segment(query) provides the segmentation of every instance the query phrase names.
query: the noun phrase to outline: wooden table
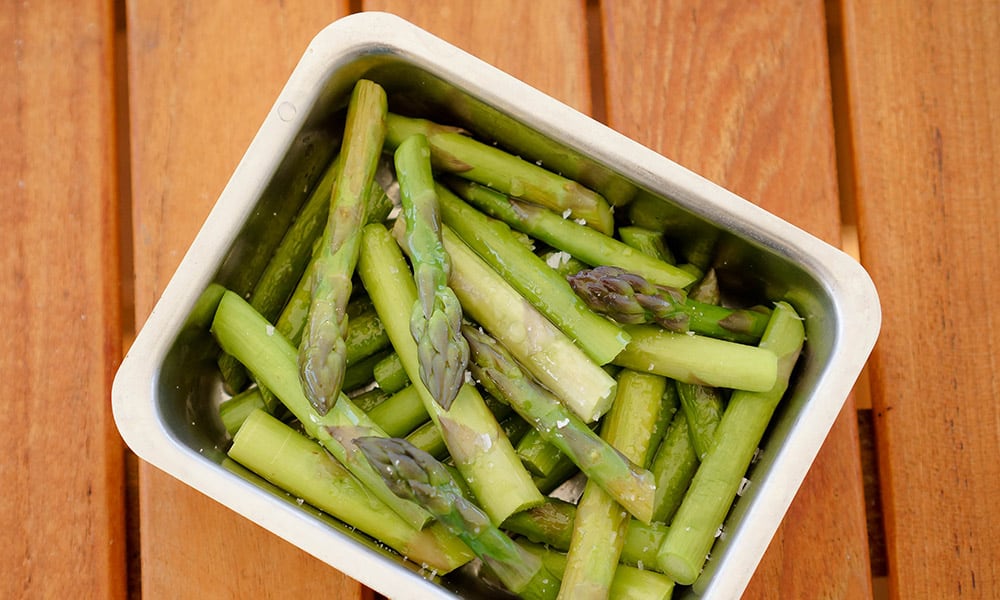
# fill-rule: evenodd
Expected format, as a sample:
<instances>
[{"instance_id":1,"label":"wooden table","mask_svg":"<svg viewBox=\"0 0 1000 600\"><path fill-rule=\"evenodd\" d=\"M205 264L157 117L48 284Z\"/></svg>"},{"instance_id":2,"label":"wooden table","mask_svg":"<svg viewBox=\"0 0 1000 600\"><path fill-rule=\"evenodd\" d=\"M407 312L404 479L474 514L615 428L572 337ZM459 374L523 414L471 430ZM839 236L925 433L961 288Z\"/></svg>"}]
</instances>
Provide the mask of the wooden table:
<instances>
[{"instance_id":1,"label":"wooden table","mask_svg":"<svg viewBox=\"0 0 1000 600\"><path fill-rule=\"evenodd\" d=\"M884 331L855 397L849 400L746 593L747 598L863 598L882 595L881 582L893 598L990 597L999 589L996 498L1000 495L1000 386L997 382L1000 319L992 309L1000 290L996 267L1000 245L1000 4L984 0L790 1L438 1L368 0L212 2L79 0L72 2L7 2L0 11L0 133L4 146L0 161L1 305L7 318L0 368L6 391L0 426L2 532L0 598L119 597L177 598L282 597L369 598L372 592L129 455L113 427L109 400L110 380L135 328L142 324L308 41L328 22L358 9L394 11L831 242L858 252L882 294ZM875 462L861 461L873 434Z\"/></svg>"}]
</instances>

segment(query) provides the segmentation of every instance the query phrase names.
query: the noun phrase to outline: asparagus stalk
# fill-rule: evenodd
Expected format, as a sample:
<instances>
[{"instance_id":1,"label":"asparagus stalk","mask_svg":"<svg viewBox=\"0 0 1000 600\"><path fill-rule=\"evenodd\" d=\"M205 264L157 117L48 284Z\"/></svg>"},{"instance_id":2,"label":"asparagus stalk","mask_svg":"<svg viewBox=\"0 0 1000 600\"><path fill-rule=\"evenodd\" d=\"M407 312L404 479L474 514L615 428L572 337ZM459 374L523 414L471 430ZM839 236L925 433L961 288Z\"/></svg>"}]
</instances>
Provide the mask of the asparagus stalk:
<instances>
[{"instance_id":1,"label":"asparagus stalk","mask_svg":"<svg viewBox=\"0 0 1000 600\"><path fill-rule=\"evenodd\" d=\"M558 588L557 579L546 570L538 558L526 552L491 522L490 517L477 506L464 497L460 488L444 465L428 454L402 440L391 438L365 437L355 440L358 446L393 491L402 498L414 500L426 508L457 537L463 541L499 578L510 591L524 598L539 599L555 599Z\"/></svg>"},{"instance_id":2,"label":"asparagus stalk","mask_svg":"<svg viewBox=\"0 0 1000 600\"><path fill-rule=\"evenodd\" d=\"M321 253L313 277L312 294L307 325L299 349L300 378L308 399L321 416L328 411L339 396L346 366L346 336L348 325L346 308L352 289L352 278L360 250L360 230L366 219L366 200L370 192L385 134L386 94L379 85L367 80L360 80L355 85L348 107L344 137L341 153L341 168L332 191L330 208Z\"/></svg>"},{"instance_id":3,"label":"asparagus stalk","mask_svg":"<svg viewBox=\"0 0 1000 600\"><path fill-rule=\"evenodd\" d=\"M676 263L675 257L665 242L662 232L655 231L635 226L623 226L618 229L619 236L623 243L639 251L663 261L672 264Z\"/></svg>"},{"instance_id":4,"label":"asparagus stalk","mask_svg":"<svg viewBox=\"0 0 1000 600\"><path fill-rule=\"evenodd\" d=\"M725 406L721 390L712 387L676 382L676 387L681 407L686 419L692 444L699 459L703 458L715 443L715 433L722 416Z\"/></svg>"},{"instance_id":5,"label":"asparagus stalk","mask_svg":"<svg viewBox=\"0 0 1000 600\"><path fill-rule=\"evenodd\" d=\"M289 227L254 287L249 299L250 304L268 320L274 322L300 279L310 260L314 243L322 233L329 209L329 197L339 169L339 161L337 156L328 167ZM240 368L237 361L229 355L221 355L220 360L220 370L224 373Z\"/></svg>"},{"instance_id":6,"label":"asparagus stalk","mask_svg":"<svg viewBox=\"0 0 1000 600\"><path fill-rule=\"evenodd\" d=\"M438 186L438 193L444 222L471 248L536 308L563 331L597 363L602 365L611 361L628 344L628 338L618 326L590 310L574 292L567 281L528 248L518 241L508 225L485 215L467 204L444 187Z\"/></svg>"},{"instance_id":7,"label":"asparagus stalk","mask_svg":"<svg viewBox=\"0 0 1000 600\"><path fill-rule=\"evenodd\" d=\"M650 469L654 457L662 441L666 435L673 419L679 409L679 400L676 388L676 382L672 380L668 380L665 385L658 418L654 424L645 458L642 465Z\"/></svg>"},{"instance_id":8,"label":"asparagus stalk","mask_svg":"<svg viewBox=\"0 0 1000 600\"><path fill-rule=\"evenodd\" d=\"M470 367L474 376L492 394L507 401L514 410L533 425L543 438L561 451L588 475L590 481L604 489L614 499L638 519L647 522L651 519L654 492L652 475L595 433L576 415L524 373L507 350L487 335L470 326L464 326L463 331L469 342L472 355ZM661 385L657 400L657 411L662 390ZM660 377L646 376L651 379L662 381Z\"/></svg>"},{"instance_id":9,"label":"asparagus stalk","mask_svg":"<svg viewBox=\"0 0 1000 600\"><path fill-rule=\"evenodd\" d=\"M618 600L669 600L673 594L674 582L660 573L645 570L641 567L619 564L615 571L609 592L609 597ZM567 556L551 548L538 544L521 541L517 541L523 548L541 559L548 570L558 577L563 577L567 563Z\"/></svg>"},{"instance_id":10,"label":"asparagus stalk","mask_svg":"<svg viewBox=\"0 0 1000 600\"><path fill-rule=\"evenodd\" d=\"M449 228L445 226L443 239L453 265L451 284L468 315L481 325L503 344L516 360L520 361L531 374L582 419L587 422L593 421L606 412L614 397L615 381L564 334L527 301L500 275L481 259Z\"/></svg>"},{"instance_id":11,"label":"asparagus stalk","mask_svg":"<svg viewBox=\"0 0 1000 600\"><path fill-rule=\"evenodd\" d=\"M566 567L559 598L607 598L623 547L629 521L628 514L607 492L591 479L587 483L577 508ZM663 377L625 370L619 376L618 393L611 410L601 425L601 436L631 460L642 461L647 453L651 430L659 417L666 381ZM642 517L652 516L650 512Z\"/></svg>"},{"instance_id":12,"label":"asparagus stalk","mask_svg":"<svg viewBox=\"0 0 1000 600\"><path fill-rule=\"evenodd\" d=\"M251 412L256 409L265 409L266 403L258 387L251 387L221 403L219 407L219 416L229 435L234 435Z\"/></svg>"},{"instance_id":13,"label":"asparagus stalk","mask_svg":"<svg viewBox=\"0 0 1000 600\"><path fill-rule=\"evenodd\" d=\"M600 266L580 272L567 278L572 288L594 311L607 315L618 322L626 324L657 323L668 330L683 333L690 331L700 334L741 343L757 343L769 319L769 314L747 309L731 309L692 300L679 288L651 284L641 276L616 267Z\"/></svg>"},{"instance_id":14,"label":"asparagus stalk","mask_svg":"<svg viewBox=\"0 0 1000 600\"><path fill-rule=\"evenodd\" d=\"M544 208L515 200L487 187L467 182L457 181L450 184L460 196L486 213L505 222L513 229L521 231L565 252L590 265L612 265L641 275L655 284L682 288L696 280L695 276L684 270L640 252L609 236L580 225L572 220L563 218L559 214Z\"/></svg>"},{"instance_id":15,"label":"asparagus stalk","mask_svg":"<svg viewBox=\"0 0 1000 600\"><path fill-rule=\"evenodd\" d=\"M518 455L525 466L534 477L545 477L556 467L564 455L558 447L548 442L537 429L532 428L515 446Z\"/></svg>"},{"instance_id":16,"label":"asparagus stalk","mask_svg":"<svg viewBox=\"0 0 1000 600\"><path fill-rule=\"evenodd\" d=\"M566 252L559 250L550 249L539 254L539 257L551 268L557 273L564 278L569 275L574 274L588 267L586 264Z\"/></svg>"},{"instance_id":17,"label":"asparagus stalk","mask_svg":"<svg viewBox=\"0 0 1000 600\"><path fill-rule=\"evenodd\" d=\"M368 416L385 431L389 437L402 437L429 420L429 415L424 407L417 389L411 385L393 394L367 412Z\"/></svg>"},{"instance_id":18,"label":"asparagus stalk","mask_svg":"<svg viewBox=\"0 0 1000 600\"><path fill-rule=\"evenodd\" d=\"M414 528L391 510L317 443L303 436L262 411L256 410L250 414L238 432L228 453L231 458L280 488L378 540L419 564L424 564L442 574L449 572L472 559L472 554L464 544L437 524L420 530Z\"/></svg>"},{"instance_id":19,"label":"asparagus stalk","mask_svg":"<svg viewBox=\"0 0 1000 600\"><path fill-rule=\"evenodd\" d=\"M393 352L384 357L375 367L373 375L377 384L384 390L391 392L396 392L403 389L411 383L407 374L398 355Z\"/></svg>"},{"instance_id":20,"label":"asparagus stalk","mask_svg":"<svg viewBox=\"0 0 1000 600\"><path fill-rule=\"evenodd\" d=\"M222 297L212 325L212 331L221 348L235 357L260 381L278 397L285 406L301 423L306 433L318 441L393 510L416 528L422 527L429 519L429 515L413 503L404 502L392 494L369 465L330 433L329 427L351 424L363 425L369 433L385 434L343 394L330 411L323 415L319 414L305 396L298 378L295 348L243 299L231 291L227 291Z\"/></svg>"},{"instance_id":21,"label":"asparagus stalk","mask_svg":"<svg viewBox=\"0 0 1000 600\"><path fill-rule=\"evenodd\" d=\"M658 448L650 469L654 476L656 484L653 519L660 522L669 523L681 503L700 462L690 436L686 415L679 411L674 417L665 435Z\"/></svg>"},{"instance_id":22,"label":"asparagus stalk","mask_svg":"<svg viewBox=\"0 0 1000 600\"><path fill-rule=\"evenodd\" d=\"M295 345L299 345L308 316L315 270L323 246L322 239L313 250L313 255L295 289L275 323L275 327L279 331ZM368 198L366 215L368 223L378 223L384 221L388 216L393 207L392 202L379 185L372 185ZM349 303L348 308L349 319L357 318ZM349 341L353 327L348 330ZM348 348L352 347L349 342Z\"/></svg>"},{"instance_id":23,"label":"asparagus stalk","mask_svg":"<svg viewBox=\"0 0 1000 600\"><path fill-rule=\"evenodd\" d=\"M510 532L523 536L533 542L546 545L562 551L569 550L577 508L574 504L550 497L544 504L513 515L502 524L502 528ZM621 563L644 568L657 569L656 556L668 529L664 523L655 521L647 524L633 518L629 520L620 558Z\"/></svg>"},{"instance_id":24,"label":"asparagus stalk","mask_svg":"<svg viewBox=\"0 0 1000 600\"><path fill-rule=\"evenodd\" d=\"M420 380L417 347L409 331L408 314L417 297L414 283L400 249L384 226L373 224L363 229L363 247L359 264L360 276L384 324L394 347L420 396L425 408L440 431L453 461L483 507L495 523L500 523L510 514L541 503L543 499L481 396L472 385L464 384L447 412L433 398Z\"/></svg>"},{"instance_id":25,"label":"asparagus stalk","mask_svg":"<svg viewBox=\"0 0 1000 600\"><path fill-rule=\"evenodd\" d=\"M708 269L700 280L690 288L688 298L705 304L711 304L718 305L721 301L721 293L715 269Z\"/></svg>"},{"instance_id":26,"label":"asparagus stalk","mask_svg":"<svg viewBox=\"0 0 1000 600\"><path fill-rule=\"evenodd\" d=\"M777 359L774 353L765 348L745 345L703 336L683 334L667 331L656 325L637 325L626 328L632 338L627 348L615 359L614 364L634 370L654 373L683 382L753 391L766 391L774 385L777 373Z\"/></svg>"},{"instance_id":27,"label":"asparagus stalk","mask_svg":"<svg viewBox=\"0 0 1000 600\"><path fill-rule=\"evenodd\" d=\"M778 302L759 346L780 357L778 376L770 389L755 393L743 391L734 392L716 432L716 445L706 456L696 473L689 489L673 520L670 530L659 551L658 558L660 567L677 582L685 585L693 583L700 573L716 535L735 498L743 477L761 440L773 413L788 387L790 377L804 342L804 329L801 319L789 303Z\"/></svg>"},{"instance_id":28,"label":"asparagus stalk","mask_svg":"<svg viewBox=\"0 0 1000 600\"><path fill-rule=\"evenodd\" d=\"M559 212L567 211L572 218L581 219L590 227L610 236L614 229L614 219L610 206L604 198L597 193L575 182L515 156L455 131L447 131L427 121L390 114L387 120L387 144L393 147L402 144L404 140L422 129L429 142L433 164L436 168L499 190L504 193Z\"/></svg>"},{"instance_id":29,"label":"asparagus stalk","mask_svg":"<svg viewBox=\"0 0 1000 600\"><path fill-rule=\"evenodd\" d=\"M468 346L461 334L462 308L448 284L450 264L441 242L441 221L439 205L430 164L430 150L425 135L415 134L401 142L395 152L395 163L406 230L405 241L412 264L418 297L413 307L410 323L411 332L417 344L421 381L438 403L448 410L464 380L469 351Z\"/></svg>"}]
</instances>

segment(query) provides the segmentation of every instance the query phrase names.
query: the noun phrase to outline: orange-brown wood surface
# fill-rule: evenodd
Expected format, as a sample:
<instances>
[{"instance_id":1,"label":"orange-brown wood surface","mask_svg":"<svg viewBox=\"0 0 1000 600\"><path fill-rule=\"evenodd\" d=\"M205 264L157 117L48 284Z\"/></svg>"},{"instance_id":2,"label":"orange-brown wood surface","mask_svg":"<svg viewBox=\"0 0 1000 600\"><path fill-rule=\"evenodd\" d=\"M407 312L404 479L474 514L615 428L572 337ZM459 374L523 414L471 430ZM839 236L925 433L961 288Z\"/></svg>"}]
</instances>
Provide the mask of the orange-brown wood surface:
<instances>
[{"instance_id":1,"label":"orange-brown wood surface","mask_svg":"<svg viewBox=\"0 0 1000 600\"><path fill-rule=\"evenodd\" d=\"M312 36L347 11L346 3L317 3L308 11L269 2L147 2L128 3L128 53L134 245L136 322L141 326ZM142 462L139 474L141 592L148 598L316 597L359 598L368 594L359 584L158 470Z\"/></svg>"},{"instance_id":2,"label":"orange-brown wood surface","mask_svg":"<svg viewBox=\"0 0 1000 600\"><path fill-rule=\"evenodd\" d=\"M1000 292L997 258L1000 253L1000 39L1000 5L990 1L949 3L924 1L843 2L843 34L861 254L880 291L884 315L883 333L870 363L885 517L890 590L895 598L991 598L1000 587L996 500L1000 495L1000 385L998 377L1000 322L993 307Z\"/></svg>"},{"instance_id":3,"label":"orange-brown wood surface","mask_svg":"<svg viewBox=\"0 0 1000 600\"><path fill-rule=\"evenodd\" d=\"M821 0L809 2L670 2L654 8L643 2L605 2L603 11L608 121L611 126L829 242L838 243L840 226L824 9ZM814 597L819 589L828 597L861 598L872 595L855 409L849 400L747 590L747 598Z\"/></svg>"},{"instance_id":4,"label":"orange-brown wood surface","mask_svg":"<svg viewBox=\"0 0 1000 600\"><path fill-rule=\"evenodd\" d=\"M59 6L52 3L7 3L0 11L0 137L4 146L0 153L0 307L4 316L4 339L0 352L0 378L4 383L4 406L0 413L0 526L5 538L0 547L0 598L53 598L78 596L83 589L100 598L125 597L125 551L124 498L122 491L124 447L113 425L109 400L111 381L121 353L117 212L116 208L112 15L110 3L90 0Z\"/></svg>"},{"instance_id":5,"label":"orange-brown wood surface","mask_svg":"<svg viewBox=\"0 0 1000 600\"><path fill-rule=\"evenodd\" d=\"M1000 252L1000 8L992 2L809 0L803 2L534 0L490 1L299 0L294 2L88 0L77 2L9 2L0 12L0 134L5 144L0 160L0 307L8 317L0 373L7 387L0 425L1 524L9 539L0 549L0 598L103 597L194 598L275 597L373 598L373 592L140 460L137 477L126 477L123 446L111 420L110 381L134 326L141 327L307 44L324 25L357 9L397 13L836 245L844 225L858 226L861 260L873 275L883 303L884 330L869 365L882 508L868 523L884 532L891 598L992 597L999 585L993 499L1000 495L1000 420L997 351L998 321L989 307L1000 290L994 264ZM867 598L873 595L855 403L849 399L746 591L747 598ZM122 51L115 53L116 14ZM138 479L132 499L124 483Z\"/></svg>"}]
</instances>

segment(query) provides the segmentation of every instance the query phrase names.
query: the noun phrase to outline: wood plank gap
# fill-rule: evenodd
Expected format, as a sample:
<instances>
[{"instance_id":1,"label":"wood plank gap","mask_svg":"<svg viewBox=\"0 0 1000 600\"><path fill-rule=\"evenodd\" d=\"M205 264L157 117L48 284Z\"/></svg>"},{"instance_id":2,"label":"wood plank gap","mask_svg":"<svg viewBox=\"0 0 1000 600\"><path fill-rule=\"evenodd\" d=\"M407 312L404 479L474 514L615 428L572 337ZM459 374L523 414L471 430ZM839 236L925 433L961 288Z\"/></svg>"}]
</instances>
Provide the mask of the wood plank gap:
<instances>
[{"instance_id":1,"label":"wood plank gap","mask_svg":"<svg viewBox=\"0 0 1000 600\"><path fill-rule=\"evenodd\" d=\"M841 248L857 260L861 260L858 238L854 162L854 142L851 133L844 54L843 21L841 0L825 0L831 97L833 115L835 152L841 225ZM858 430L861 458L870 565L873 578L885 578L888 572L886 542L879 481L878 456L871 406L871 392L867 366L861 373L852 393L858 410ZM872 585L875 598L885 597L879 593L883 588Z\"/></svg>"},{"instance_id":2,"label":"wood plank gap","mask_svg":"<svg viewBox=\"0 0 1000 600\"><path fill-rule=\"evenodd\" d=\"M586 13L587 41L591 104L590 116L602 123L607 124L607 86L603 33L604 28L600 0L587 0Z\"/></svg>"},{"instance_id":3,"label":"wood plank gap","mask_svg":"<svg viewBox=\"0 0 1000 600\"><path fill-rule=\"evenodd\" d=\"M125 0L114 0L114 29L113 68L116 176L116 186L118 201L118 248L119 269L120 327L123 353L129 348L136 334L134 257L132 207L131 161L128 73L128 44ZM138 459L126 446L124 450L125 538L126 568L125 578L127 598L135 600L141 598L141 575L138 482Z\"/></svg>"}]
</instances>

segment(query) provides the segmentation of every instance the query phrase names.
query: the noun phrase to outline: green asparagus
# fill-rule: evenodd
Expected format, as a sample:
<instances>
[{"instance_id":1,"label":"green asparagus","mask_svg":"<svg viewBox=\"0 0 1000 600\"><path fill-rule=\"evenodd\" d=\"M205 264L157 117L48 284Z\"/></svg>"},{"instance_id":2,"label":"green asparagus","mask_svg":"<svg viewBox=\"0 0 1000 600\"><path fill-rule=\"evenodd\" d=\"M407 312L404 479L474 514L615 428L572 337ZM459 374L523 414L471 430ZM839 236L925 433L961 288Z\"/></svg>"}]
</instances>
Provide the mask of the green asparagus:
<instances>
[{"instance_id":1,"label":"green asparagus","mask_svg":"<svg viewBox=\"0 0 1000 600\"><path fill-rule=\"evenodd\" d=\"M354 441L393 491L402 498L414 500L430 512L482 560L510 591L526 599L555 599L559 587L557 579L547 571L540 560L522 549L497 527L479 507L466 499L449 471L432 456L398 438L363 437Z\"/></svg>"},{"instance_id":2,"label":"green asparagus","mask_svg":"<svg viewBox=\"0 0 1000 600\"><path fill-rule=\"evenodd\" d=\"M715 433L722 416L725 406L725 400L720 389L712 387L676 382L676 387L681 407L687 422L692 444L699 460L703 458L715 443Z\"/></svg>"},{"instance_id":3,"label":"green asparagus","mask_svg":"<svg viewBox=\"0 0 1000 600\"><path fill-rule=\"evenodd\" d=\"M656 483L653 520L669 524L680 504L699 464L698 455L690 438L687 418L683 412L677 412L657 450L650 468Z\"/></svg>"},{"instance_id":4,"label":"green asparagus","mask_svg":"<svg viewBox=\"0 0 1000 600\"><path fill-rule=\"evenodd\" d=\"M444 223L534 306L565 333L598 364L602 365L611 361L628 344L628 337L618 326L590 310L574 292L566 280L547 265L544 261L516 239L509 226L501 221L490 218L466 203L442 186L437 186Z\"/></svg>"},{"instance_id":5,"label":"green asparagus","mask_svg":"<svg viewBox=\"0 0 1000 600\"><path fill-rule=\"evenodd\" d=\"M313 276L311 301L307 325L300 343L298 361L302 385L311 404L321 416L328 411L339 396L346 366L346 336L348 325L346 308L352 289L352 278L360 249L360 230L366 219L366 201L372 185L385 134L386 94L379 85L367 80L360 80L356 84L349 103L341 156L341 167L331 194L331 203L320 256Z\"/></svg>"},{"instance_id":6,"label":"green asparagus","mask_svg":"<svg viewBox=\"0 0 1000 600\"><path fill-rule=\"evenodd\" d=\"M502 524L502 528L508 531L525 537L533 542L547 545L562 551L569 549L577 508L575 504L549 497L544 504L513 515ZM629 520L620 559L621 563L650 569L657 569L656 556L668 529L663 523L654 521L648 524L633 518Z\"/></svg>"},{"instance_id":7,"label":"green asparagus","mask_svg":"<svg viewBox=\"0 0 1000 600\"><path fill-rule=\"evenodd\" d=\"M609 590L609 597L618 600L669 600L672 595L675 583L665 576L659 573L620 563L615 570ZM549 547L524 541L517 541L523 548L541 559L548 570L558 577L562 577L565 571L567 563L567 556Z\"/></svg>"},{"instance_id":8,"label":"green asparagus","mask_svg":"<svg viewBox=\"0 0 1000 600\"><path fill-rule=\"evenodd\" d=\"M406 230L405 241L413 268L418 298L413 307L410 323L411 332L417 344L421 381L438 403L447 411L464 380L469 351L468 346L461 334L462 308L452 289L448 285L450 265L441 241L441 221L439 204L430 164L430 150L425 135L415 134L402 141L395 150L395 163Z\"/></svg>"},{"instance_id":9,"label":"green asparagus","mask_svg":"<svg viewBox=\"0 0 1000 600\"><path fill-rule=\"evenodd\" d=\"M451 256L453 265L451 283L467 314L501 342L516 359L520 361L530 373L586 422L594 421L606 412L614 397L615 381L517 291L484 261L449 228L444 227L445 247Z\"/></svg>"},{"instance_id":10,"label":"green asparagus","mask_svg":"<svg viewBox=\"0 0 1000 600\"><path fill-rule=\"evenodd\" d=\"M409 329L408 314L417 298L414 282L401 251L386 228L378 223L364 227L359 271L362 281L374 303L393 345L434 423L439 429L452 459L478 500L494 522L499 523L512 513L541 503L543 499L493 415L473 385L464 383L451 407L446 412L433 398L420 381L417 349Z\"/></svg>"},{"instance_id":11,"label":"green asparagus","mask_svg":"<svg viewBox=\"0 0 1000 600\"><path fill-rule=\"evenodd\" d=\"M656 325L637 325L626 327L632 338L627 348L615 359L614 364L635 370L659 374L682 382L753 391L767 391L774 385L777 373L777 357L767 349L696 335L690 335L667 331Z\"/></svg>"},{"instance_id":12,"label":"green asparagus","mask_svg":"<svg viewBox=\"0 0 1000 600\"><path fill-rule=\"evenodd\" d=\"M212 326L212 331L221 348L235 357L260 381L277 396L302 425L308 435L318 441L391 508L416 527L422 527L430 517L426 512L411 503L403 502L393 495L365 461L357 459L353 452L330 434L327 427L348 424L362 425L371 432L384 433L343 394L325 416L318 413L305 396L297 373L295 348L241 297L227 290L220 301Z\"/></svg>"},{"instance_id":13,"label":"green asparagus","mask_svg":"<svg viewBox=\"0 0 1000 600\"><path fill-rule=\"evenodd\" d=\"M592 479L587 483L578 505L560 596L566 599L589 598L607 598L622 551L629 521L628 514L616 500ZM666 382L664 378L625 369L619 375L618 392L613 406L601 425L601 436L631 461L642 461L647 454L651 431L659 417ZM651 516L651 511L640 519L648 523Z\"/></svg>"},{"instance_id":14,"label":"green asparagus","mask_svg":"<svg viewBox=\"0 0 1000 600\"><path fill-rule=\"evenodd\" d=\"M380 388L389 392L396 392L411 384L408 376L397 353L393 352L383 358L375 367L373 374L376 382Z\"/></svg>"},{"instance_id":15,"label":"green asparagus","mask_svg":"<svg viewBox=\"0 0 1000 600\"><path fill-rule=\"evenodd\" d=\"M515 411L532 424L542 437L567 455L593 481L638 519L647 522L651 519L654 491L651 473L640 467L595 433L576 415L524 373L508 351L486 334L466 325L463 330L472 351L470 366L474 376L492 394L507 401ZM662 385L656 402L662 394ZM663 379L655 376L648 376L653 379Z\"/></svg>"},{"instance_id":16,"label":"green asparagus","mask_svg":"<svg viewBox=\"0 0 1000 600\"><path fill-rule=\"evenodd\" d=\"M689 331L734 342L756 344L768 322L769 314L747 309L731 309L692 300L679 288L651 284L641 276L612 266L600 266L571 275L567 278L574 291L594 310L624 324L656 323L671 331L685 333Z\"/></svg>"},{"instance_id":17,"label":"green asparagus","mask_svg":"<svg viewBox=\"0 0 1000 600\"><path fill-rule=\"evenodd\" d=\"M698 279L689 272L636 250L616 239L579 224L545 208L512 199L490 188L472 183L452 180L449 185L463 198L484 212L507 223L511 228L521 231L565 252L590 265L612 265L641 275L655 284L683 288Z\"/></svg>"},{"instance_id":18,"label":"green asparagus","mask_svg":"<svg viewBox=\"0 0 1000 600\"><path fill-rule=\"evenodd\" d=\"M659 551L658 558L660 567L677 582L685 585L693 583L699 575L718 531L735 498L744 475L761 440L773 413L788 387L790 377L804 342L803 322L789 303L778 302L759 346L780 357L778 376L770 389L757 393L742 391L734 392L716 432L716 442L699 467Z\"/></svg>"},{"instance_id":19,"label":"green asparagus","mask_svg":"<svg viewBox=\"0 0 1000 600\"><path fill-rule=\"evenodd\" d=\"M405 139L422 130L429 142L433 164L436 168L496 189L504 193L548 208L576 219L581 219L590 227L610 236L614 229L613 213L607 201L597 193L577 183L515 156L455 131L447 131L427 121L390 114L387 121L388 129L386 144L392 147L402 144Z\"/></svg>"},{"instance_id":20,"label":"green asparagus","mask_svg":"<svg viewBox=\"0 0 1000 600\"><path fill-rule=\"evenodd\" d=\"M346 523L368 534L419 564L425 564L443 575L472 559L472 554L464 544L441 527L433 525L420 530L414 528L395 514L317 443L301 435L262 411L256 410L250 414L236 435L228 453L233 459L272 483Z\"/></svg>"}]
</instances>

